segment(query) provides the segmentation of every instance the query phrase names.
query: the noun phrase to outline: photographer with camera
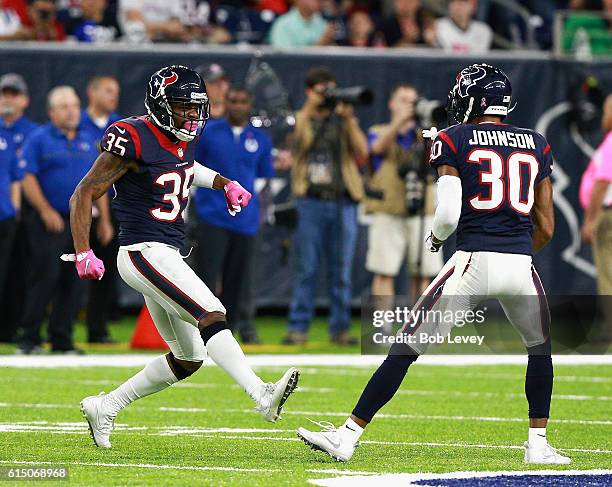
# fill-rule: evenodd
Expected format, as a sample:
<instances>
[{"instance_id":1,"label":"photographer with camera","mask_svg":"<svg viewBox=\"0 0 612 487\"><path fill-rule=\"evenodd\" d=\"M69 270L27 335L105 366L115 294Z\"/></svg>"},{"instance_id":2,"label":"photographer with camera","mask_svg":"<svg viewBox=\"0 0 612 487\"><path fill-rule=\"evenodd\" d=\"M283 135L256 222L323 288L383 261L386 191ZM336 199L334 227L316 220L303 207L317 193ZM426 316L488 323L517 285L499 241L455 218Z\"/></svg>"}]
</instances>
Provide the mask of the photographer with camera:
<instances>
[{"instance_id":1,"label":"photographer with camera","mask_svg":"<svg viewBox=\"0 0 612 487\"><path fill-rule=\"evenodd\" d=\"M391 116L389 123L370 127L368 138L373 173L369 185L368 193L373 194L365 200L366 211L373 214L369 230L366 269L374 274L372 284L372 295L381 301L380 305L388 305L395 292L394 281L405 258L408 258L409 270L412 276L410 290L412 301L425 290L431 278L437 275L443 264L441 255L427 252L424 245L424 233L431 228L434 207L433 178L424 159L425 144L417 122L416 109L418 98L417 90L411 85L403 83L398 85L391 91L388 105Z\"/></svg>"},{"instance_id":2,"label":"photographer with camera","mask_svg":"<svg viewBox=\"0 0 612 487\"><path fill-rule=\"evenodd\" d=\"M353 105L339 100L347 100L354 104L371 100L371 93L355 87L347 98L346 90L335 90L336 80L326 67L316 67L308 71L305 81L306 103L296 115L294 162L292 170L292 189L296 200L298 219L295 241L297 267L289 318L289 332L283 342L287 344L304 344L307 340L307 332L314 312L318 270L324 255L328 265L330 315L329 319L331 340L338 345L355 345L358 341L347 333L351 323L350 309L351 291L351 269L357 234L357 203L365 196L359 165L367 157L367 140L353 112Z\"/></svg>"}]
</instances>

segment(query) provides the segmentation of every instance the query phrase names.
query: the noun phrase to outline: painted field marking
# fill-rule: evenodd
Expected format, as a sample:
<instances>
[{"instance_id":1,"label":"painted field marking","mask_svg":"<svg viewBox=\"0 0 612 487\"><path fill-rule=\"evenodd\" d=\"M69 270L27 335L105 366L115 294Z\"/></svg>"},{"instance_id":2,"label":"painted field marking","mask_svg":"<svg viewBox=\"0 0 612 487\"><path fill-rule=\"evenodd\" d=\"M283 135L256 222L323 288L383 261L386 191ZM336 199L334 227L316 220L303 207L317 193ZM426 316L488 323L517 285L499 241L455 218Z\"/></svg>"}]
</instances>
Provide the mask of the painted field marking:
<instances>
[{"instance_id":1,"label":"painted field marking","mask_svg":"<svg viewBox=\"0 0 612 487\"><path fill-rule=\"evenodd\" d=\"M234 439L241 440L299 442L300 440L294 436L294 430L288 429L240 428L231 428L227 427L213 428L186 426L157 427L139 426L130 426L126 424L116 424L116 431L134 431L153 436L193 436L201 438L220 439ZM0 433L22 433L43 432L55 434L88 434L88 429L86 423L32 421L34 422L0 423ZM362 444L397 446L437 447L456 448L506 449L523 450L522 446L508 445L474 444L462 443L428 442L385 441L374 440L362 440ZM561 448L566 451L593 453L612 454L612 450L592 449ZM272 433L292 434L292 437L274 436L248 436L255 433L260 433L268 435Z\"/></svg>"},{"instance_id":2,"label":"painted field marking","mask_svg":"<svg viewBox=\"0 0 612 487\"><path fill-rule=\"evenodd\" d=\"M468 421L515 422L526 422L526 418L508 417L466 416L437 415L401 414L381 413L376 415L376 419L404 419L427 420L445 420ZM288 410L283 412L284 415L318 416L339 417L347 418L350 414L346 412L316 411L302 411ZM612 420L589 420L559 419L553 418L550 423L560 423L590 425L612 425ZM191 407L187 408L177 407L159 407L160 411L176 412L205 413L211 411L208 409ZM252 413L252 409L226 409L227 412L246 413Z\"/></svg>"},{"instance_id":3,"label":"painted field marking","mask_svg":"<svg viewBox=\"0 0 612 487\"><path fill-rule=\"evenodd\" d=\"M472 480L505 476L519 477L526 476L585 476L608 475L612 474L612 470L601 469L585 470L577 470L540 470L512 471L459 472L441 473L412 473L390 474L359 476L340 476L324 479L312 479L307 481L314 485L326 487L362 487L376 485L385 485L385 487L405 487L416 486L421 487L422 483L418 484L412 482L432 480L455 479L467 479Z\"/></svg>"},{"instance_id":4,"label":"painted field marking","mask_svg":"<svg viewBox=\"0 0 612 487\"><path fill-rule=\"evenodd\" d=\"M450 415L433 415L380 413L376 417L380 419L430 420L476 421L505 422L525 422L527 418L509 417L501 417ZM0 407L9 408L16 408L72 409L78 407L73 404L20 403L0 403ZM288 415L340 417L348 417L349 413L345 412L321 411L293 411L289 410L282 413ZM552 418L551 423L555 423L589 425L612 425L612 420L588 420L564 419ZM205 413L211 412L211 410L206 408L184 407L162 407L156 409L160 411L172 412ZM253 409L245 409L231 408L224 411L235 413L253 414ZM135 406L134 409L146 410L151 408L143 406Z\"/></svg>"},{"instance_id":5,"label":"painted field marking","mask_svg":"<svg viewBox=\"0 0 612 487\"><path fill-rule=\"evenodd\" d=\"M153 354L92 354L79 356L30 355L26 356L10 355L0 355L0 367L35 368L92 367L134 367L143 366L158 356ZM255 355L247 355L248 364L254 367L272 366L346 366L367 367L378 366L384 359L385 355L329 354L267 354ZM462 366L499 364L497 365L525 365L527 361L526 355L425 355L419 358L419 365L439 365ZM612 365L612 355L554 355L554 362L558 365ZM215 366L213 361L209 359L204 361L204 366Z\"/></svg>"},{"instance_id":6,"label":"painted field marking","mask_svg":"<svg viewBox=\"0 0 612 487\"><path fill-rule=\"evenodd\" d=\"M524 450L523 446L509 445L466 444L460 443L417 442L404 442L400 441L394 442L388 441L366 440L361 440L359 444L366 444L392 446L406 446L429 447L456 448L496 449ZM294 441L298 442L302 440L297 438L277 437L230 435L198 435L199 437L206 438L251 440L258 441ZM566 451L590 453L612 454L612 450L592 449L559 448L559 450Z\"/></svg>"}]
</instances>

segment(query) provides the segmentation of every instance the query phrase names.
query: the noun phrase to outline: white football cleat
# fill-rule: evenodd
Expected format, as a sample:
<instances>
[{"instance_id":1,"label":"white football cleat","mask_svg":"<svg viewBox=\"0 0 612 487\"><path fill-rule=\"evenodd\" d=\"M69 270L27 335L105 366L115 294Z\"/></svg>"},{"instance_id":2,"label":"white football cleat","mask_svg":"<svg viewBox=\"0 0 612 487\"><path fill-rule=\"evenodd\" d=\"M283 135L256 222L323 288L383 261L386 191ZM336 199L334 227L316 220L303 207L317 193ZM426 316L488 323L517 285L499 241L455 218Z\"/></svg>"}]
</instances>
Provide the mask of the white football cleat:
<instances>
[{"instance_id":1,"label":"white football cleat","mask_svg":"<svg viewBox=\"0 0 612 487\"><path fill-rule=\"evenodd\" d=\"M292 367L285 372L285 373L277 383L271 383L263 384L259 397L257 400L256 410L261 414L263 418L270 422L276 422L280 417L283 406L291 393L295 391L298 383L300 373L296 368Z\"/></svg>"},{"instance_id":2,"label":"white football cleat","mask_svg":"<svg viewBox=\"0 0 612 487\"><path fill-rule=\"evenodd\" d=\"M342 428L338 429L332 423L326 422L317 422L310 420L315 424L324 429L320 432L314 432L301 427L297 431L297 436L307 445L311 447L311 449L329 454L332 458L340 462L345 462L350 460L355 450L359 443L355 443L347 436L342 433Z\"/></svg>"},{"instance_id":3,"label":"white football cleat","mask_svg":"<svg viewBox=\"0 0 612 487\"><path fill-rule=\"evenodd\" d=\"M571 459L561 454L560 451L547 444L541 447L533 447L529 445L529 442L525 442L524 445L525 450L524 463L529 464L571 464Z\"/></svg>"},{"instance_id":4,"label":"white football cleat","mask_svg":"<svg viewBox=\"0 0 612 487\"><path fill-rule=\"evenodd\" d=\"M114 426L115 415L105 409L104 402L105 393L102 391L99 395L86 397L80 403L80 409L89 426L90 435L95 445L102 448L111 448L111 444L109 438Z\"/></svg>"}]
</instances>

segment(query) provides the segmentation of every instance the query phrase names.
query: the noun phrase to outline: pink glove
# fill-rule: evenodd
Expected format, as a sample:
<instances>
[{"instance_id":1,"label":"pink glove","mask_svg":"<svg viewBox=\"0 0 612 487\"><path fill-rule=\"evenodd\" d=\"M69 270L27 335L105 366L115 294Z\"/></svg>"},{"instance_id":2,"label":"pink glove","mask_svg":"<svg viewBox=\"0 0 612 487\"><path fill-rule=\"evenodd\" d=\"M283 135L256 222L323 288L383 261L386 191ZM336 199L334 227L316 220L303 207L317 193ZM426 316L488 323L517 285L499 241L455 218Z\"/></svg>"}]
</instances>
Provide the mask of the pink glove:
<instances>
[{"instance_id":1,"label":"pink glove","mask_svg":"<svg viewBox=\"0 0 612 487\"><path fill-rule=\"evenodd\" d=\"M251 199L252 195L240 185L240 183L236 181L231 181L225 185L225 195L230 215L235 216L243 208L247 206Z\"/></svg>"},{"instance_id":2,"label":"pink glove","mask_svg":"<svg viewBox=\"0 0 612 487\"><path fill-rule=\"evenodd\" d=\"M96 279L99 280L104 276L105 269L103 261L95 256L94 252L91 249L84 252L82 252L76 255L76 267L78 274L81 279L92 280Z\"/></svg>"}]
</instances>

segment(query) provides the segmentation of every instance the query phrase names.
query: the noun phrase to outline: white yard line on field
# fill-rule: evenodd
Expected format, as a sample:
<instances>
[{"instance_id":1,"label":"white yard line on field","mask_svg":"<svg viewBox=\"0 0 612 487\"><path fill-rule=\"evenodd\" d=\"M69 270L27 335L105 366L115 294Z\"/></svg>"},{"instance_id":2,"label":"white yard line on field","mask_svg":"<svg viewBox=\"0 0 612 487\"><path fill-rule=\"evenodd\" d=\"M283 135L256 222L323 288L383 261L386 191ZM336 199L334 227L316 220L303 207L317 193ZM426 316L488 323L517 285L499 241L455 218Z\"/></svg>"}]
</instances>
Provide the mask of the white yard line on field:
<instances>
[{"instance_id":1,"label":"white yard line on field","mask_svg":"<svg viewBox=\"0 0 612 487\"><path fill-rule=\"evenodd\" d=\"M478 421L501 422L525 422L526 418L512 417L465 416L461 415L433 415L380 413L376 417L380 419L428 420ZM69 409L78 407L72 404L19 403L0 403L0 408L17 408ZM316 417L324 416L331 417L346 417L350 414L346 412L322 411L296 411L288 410L283 412L284 415L296 415ZM599 420L565 419L552 418L551 423L558 423L588 425L612 425L612 420ZM158 407L156 410L170 412L205 413L212 412L206 408L184 407ZM249 414L253 413L253 409L243 409L233 408L224 410L227 412ZM135 406L135 409L141 409L145 410L151 408L143 406Z\"/></svg>"},{"instance_id":2,"label":"white yard line on field","mask_svg":"<svg viewBox=\"0 0 612 487\"><path fill-rule=\"evenodd\" d=\"M30 355L26 356L12 355L0 356L0 367L35 368L90 367L132 367L143 366L159 355L155 354L92 354L83 356L45 355ZM384 355L328 354L266 354L256 355L252 354L247 356L249 364L254 367L267 366L363 366L371 367L379 365L384 359ZM445 365L460 366L483 365L526 365L527 357L523 355L425 355L419 358L419 365ZM557 365L612 365L612 355L557 355L553 358ZM203 365L215 365L209 358Z\"/></svg>"},{"instance_id":3,"label":"white yard line on field","mask_svg":"<svg viewBox=\"0 0 612 487\"><path fill-rule=\"evenodd\" d=\"M435 395L462 397L483 397L492 398L496 397L523 398L525 397L524 393L485 392L469 391L429 390L413 390L399 389L396 394L405 395L413 395L426 396ZM608 396L579 395L563 394L554 394L554 400L590 401L612 401L612 397Z\"/></svg>"},{"instance_id":4,"label":"white yard line on field","mask_svg":"<svg viewBox=\"0 0 612 487\"><path fill-rule=\"evenodd\" d=\"M299 442L300 440L294 436L294 430L286 429L240 428L223 427L219 428L211 428L188 426L155 427L139 426L131 426L124 424L116 424L116 431L135 431L143 434L157 436L194 436L200 438L249 440L258 441L268 441ZM88 429L86 423L33 421L35 422L0 423L0 433L24 433L41 432L57 434L88 434ZM425 447L503 449L523 450L521 446L509 445L474 444L464 443L387 441L372 440L362 440L362 444L393 446L410 446ZM567 451L593 453L612 454L612 450L592 449L562 448ZM275 433L280 434L291 433L292 437L282 436L250 436L255 433L260 433L268 435Z\"/></svg>"},{"instance_id":5,"label":"white yard line on field","mask_svg":"<svg viewBox=\"0 0 612 487\"><path fill-rule=\"evenodd\" d=\"M446 420L469 421L515 422L525 422L527 418L509 417L467 416L436 415L402 414L381 413L376 415L376 419L404 419L427 420ZM349 413L345 412L302 411L288 410L283 412L284 415L318 416L339 417L348 417ZM553 418L550 423L561 423L591 425L612 425L612 420L591 420L559 419ZM159 411L179 412L202 413L210 412L205 408L160 407ZM249 409L226 409L226 412L249 413L253 411Z\"/></svg>"}]
</instances>

